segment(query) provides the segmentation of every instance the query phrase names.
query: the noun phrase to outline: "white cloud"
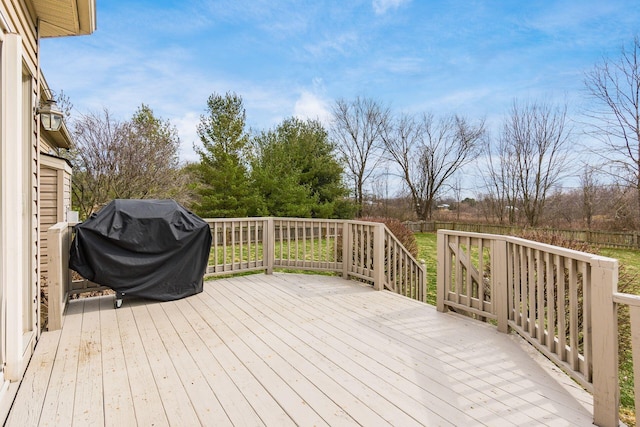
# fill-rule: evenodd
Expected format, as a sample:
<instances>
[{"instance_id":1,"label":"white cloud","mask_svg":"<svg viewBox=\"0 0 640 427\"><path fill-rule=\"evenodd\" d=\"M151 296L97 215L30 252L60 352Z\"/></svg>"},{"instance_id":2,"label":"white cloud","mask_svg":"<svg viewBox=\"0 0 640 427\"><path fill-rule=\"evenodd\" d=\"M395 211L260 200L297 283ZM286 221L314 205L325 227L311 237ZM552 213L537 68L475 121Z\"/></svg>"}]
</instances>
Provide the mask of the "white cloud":
<instances>
[{"instance_id":1,"label":"white cloud","mask_svg":"<svg viewBox=\"0 0 640 427\"><path fill-rule=\"evenodd\" d=\"M402 5L409 2L411 0L373 0L373 7L374 11L377 15L381 15L385 13L390 9L397 9Z\"/></svg>"},{"instance_id":2,"label":"white cloud","mask_svg":"<svg viewBox=\"0 0 640 427\"><path fill-rule=\"evenodd\" d=\"M193 147L194 143L200 146L199 138L197 134L197 126L200 120L200 116L194 112L188 112L181 117L175 118L170 120L173 125L177 128L180 139L180 160L187 162L198 161L198 156Z\"/></svg>"},{"instance_id":3,"label":"white cloud","mask_svg":"<svg viewBox=\"0 0 640 427\"><path fill-rule=\"evenodd\" d=\"M305 44L304 46L305 50L311 54L313 58L321 59L325 59L329 56L336 53L342 56L348 56L353 51L363 44L357 32L353 31L337 34L333 33L324 37L324 39Z\"/></svg>"},{"instance_id":4,"label":"white cloud","mask_svg":"<svg viewBox=\"0 0 640 427\"><path fill-rule=\"evenodd\" d=\"M300 95L294 106L294 116L305 119L318 119L322 124L327 125L330 121L331 115L329 107L327 102L315 94L307 90L303 90Z\"/></svg>"}]
</instances>

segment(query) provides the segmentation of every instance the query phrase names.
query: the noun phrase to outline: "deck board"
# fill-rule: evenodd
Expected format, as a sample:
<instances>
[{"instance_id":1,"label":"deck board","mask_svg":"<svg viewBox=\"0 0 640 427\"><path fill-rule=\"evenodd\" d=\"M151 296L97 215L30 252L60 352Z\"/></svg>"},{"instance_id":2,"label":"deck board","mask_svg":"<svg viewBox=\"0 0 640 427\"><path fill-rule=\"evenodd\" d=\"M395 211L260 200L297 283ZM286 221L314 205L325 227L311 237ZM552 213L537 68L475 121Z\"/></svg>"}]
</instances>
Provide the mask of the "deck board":
<instances>
[{"instance_id":1,"label":"deck board","mask_svg":"<svg viewBox=\"0 0 640 427\"><path fill-rule=\"evenodd\" d=\"M174 358L170 355L161 338L161 334L167 336L176 332L169 329L159 330L150 314L148 304L140 304L131 308L135 318L143 345L165 412L170 425L199 425L199 420L192 403L181 381L181 375L188 374L179 371L174 364ZM181 353L175 359L187 358L191 356L187 353ZM158 308L158 303L153 305Z\"/></svg>"},{"instance_id":2,"label":"deck board","mask_svg":"<svg viewBox=\"0 0 640 427\"><path fill-rule=\"evenodd\" d=\"M78 349L78 362L76 378L82 378L84 381L76 381L75 392L75 398L73 408L73 422L82 425L100 425L104 418L103 407L102 344L100 330L100 300L95 298L84 300L83 309L83 316L81 329L80 342Z\"/></svg>"},{"instance_id":3,"label":"deck board","mask_svg":"<svg viewBox=\"0 0 640 427\"><path fill-rule=\"evenodd\" d=\"M169 425L159 391L154 378L150 364L146 354L143 342L139 333L134 314L130 305L117 310L117 326L120 334L125 363L119 374L128 379L129 385L134 405L135 419L138 425L161 426ZM110 419L109 414L105 416ZM102 298L112 300L112 298Z\"/></svg>"},{"instance_id":4,"label":"deck board","mask_svg":"<svg viewBox=\"0 0 640 427\"><path fill-rule=\"evenodd\" d=\"M262 385L269 394L296 424L326 425L326 423L293 388L300 378L296 378L292 383L286 382L273 367L274 362L268 359L273 355L267 354L265 360L253 350L254 347L246 343L250 343L258 347L254 333L243 326L241 322L233 317L233 315L221 307L217 307L209 314L219 321L216 328L220 337L243 365L247 368Z\"/></svg>"},{"instance_id":5,"label":"deck board","mask_svg":"<svg viewBox=\"0 0 640 427\"><path fill-rule=\"evenodd\" d=\"M62 331L43 333L7 421L7 425L180 425L282 426L287 425L377 426L384 425L471 426L475 425L502 426L528 425L569 426L590 425L592 421L591 397L515 335L500 334L492 327L457 315L437 313L433 307L387 292L335 277L279 273L229 278L206 282L204 292L182 300L162 303L139 299L126 299L121 309L113 310L112 296L70 302Z\"/></svg>"},{"instance_id":6,"label":"deck board","mask_svg":"<svg viewBox=\"0 0 640 427\"><path fill-rule=\"evenodd\" d=\"M82 303L70 305L64 320L64 327L61 334L48 388L43 405L42 413L39 419L39 426L51 426L70 425L72 421L75 396L76 377L78 365L80 341L84 305ZM22 386L17 393L22 394ZM21 425L19 419L16 425ZM37 347L36 353L41 350ZM33 369L30 365L27 369Z\"/></svg>"},{"instance_id":7,"label":"deck board","mask_svg":"<svg viewBox=\"0 0 640 427\"><path fill-rule=\"evenodd\" d=\"M174 304L157 304L148 306L149 312L157 329L165 332L172 331L162 335L161 338L176 369L180 374L180 378L200 423L207 425L223 426L231 424L223 408L220 404L213 390L209 385L205 376L201 374L198 366L191 352L189 345L188 334L191 328L180 313L176 310Z\"/></svg>"},{"instance_id":8,"label":"deck board","mask_svg":"<svg viewBox=\"0 0 640 427\"><path fill-rule=\"evenodd\" d=\"M209 328L187 300L176 301L173 307L177 308L191 327L191 332L180 334L182 338L190 343L191 354L195 359L200 372L206 379L212 390L216 391L216 397L224 409L232 425L265 425L248 401L246 397L238 387L219 361L215 353L214 338L215 332Z\"/></svg>"},{"instance_id":9,"label":"deck board","mask_svg":"<svg viewBox=\"0 0 640 427\"><path fill-rule=\"evenodd\" d=\"M357 396L368 404L392 425L421 425L421 420L428 420L439 425L455 425L455 423L450 423L422 403L417 402L410 394L405 393L384 377L384 372L379 372L380 365L364 353L353 351L349 343L355 337L344 334L337 330L326 331L324 322L314 320L327 318L325 313L304 314L300 315L299 311L310 310L306 304L301 309L295 304L287 302L285 294L272 300L265 298L263 292L274 292L263 284L250 288L253 292L246 292L246 289L242 289L241 295L271 309L270 315L274 319L279 319L280 324L290 330L302 340L310 344L327 359L338 365L344 372L344 376L350 376L352 381L360 384ZM370 350L384 344L372 340ZM324 366L318 360L318 366ZM330 315L335 320L340 320ZM344 377L340 381L346 381Z\"/></svg>"},{"instance_id":10,"label":"deck board","mask_svg":"<svg viewBox=\"0 0 640 427\"><path fill-rule=\"evenodd\" d=\"M38 424L42 410L41 404L44 400L49 384L56 354L58 343L60 340L61 331L59 330L44 334L39 341L41 350L34 355L30 363L34 367L38 369L29 369L26 373L21 385L21 399L16 403L12 409L9 418L9 424L17 425L19 424L33 426ZM38 405L30 404L37 401Z\"/></svg>"},{"instance_id":11,"label":"deck board","mask_svg":"<svg viewBox=\"0 0 640 427\"><path fill-rule=\"evenodd\" d=\"M105 425L115 427L121 427L131 420L135 418L135 412L134 405L126 369L126 361L116 313L113 309L113 303L110 298L100 298L99 314L100 318L99 327L102 345L102 370L101 377L103 382L104 396L104 412L109 414L109 417L105 417Z\"/></svg>"},{"instance_id":12,"label":"deck board","mask_svg":"<svg viewBox=\"0 0 640 427\"><path fill-rule=\"evenodd\" d=\"M465 393L466 397L472 396L471 391L491 390L491 396L501 393L509 395L510 410L526 405L524 410L517 411L517 418L513 420L518 424L532 420L521 417L529 410L529 403L538 397L534 394L522 394L522 387L512 382L526 374L522 367L514 366L510 369L504 369L519 350L511 345L477 346L477 339L470 335L476 334L475 325L472 332L458 329L454 332L432 339L432 334L424 325L433 324L424 317L419 323L419 331L407 326L406 316L412 311L407 310L407 301L386 298L384 303L390 314L381 316L384 319L392 319L402 312L403 320L398 322L370 325L391 339L398 339L411 348L423 352L420 364L412 368L419 373L434 376L443 384L447 384L453 378L461 379L456 390ZM344 305L347 310L342 312L360 322L368 317L369 309L357 309L358 301L351 296L353 305ZM544 398L551 398L557 402L569 404L571 399L561 402L564 394L555 392L553 388L546 388ZM449 342L457 343L451 354L446 353L449 347L444 346L440 356L430 356L439 351L439 347ZM443 361L447 361L442 372L432 372L431 364L442 364ZM510 396L512 391L520 391L520 402L515 402L514 398ZM509 381L500 377L497 373L510 373ZM440 389L437 395L447 398L446 389ZM488 396L483 392L478 398L486 400ZM500 335L495 330L488 328L488 333ZM547 378L543 376L538 377L531 375L532 383L538 378ZM500 413L504 418L509 414ZM472 351L459 351L468 348ZM408 335L405 340L402 335ZM497 365L500 369L494 371ZM535 417L540 416L536 411ZM399 324L399 328L392 326ZM370 341L368 337L364 342ZM405 363L411 363L405 359ZM500 364L496 365L497 360Z\"/></svg>"},{"instance_id":13,"label":"deck board","mask_svg":"<svg viewBox=\"0 0 640 427\"><path fill-rule=\"evenodd\" d=\"M449 402L460 401L461 397L432 379L421 370L425 369L429 372L434 371L433 365L425 367L421 360L428 357L428 352L423 354L413 351L406 353L406 358L398 358L399 353L406 352L406 347L395 341L401 333L396 333L395 339L372 332L368 329L376 330L379 326L369 315L364 324L357 328L352 327L352 322L360 320L359 316L345 316L329 307L324 307L333 319L339 321L321 327L326 333L337 330L346 335L340 342L333 342L334 347L345 354L347 358L354 358L364 369L370 369L389 384L385 389L390 390L391 385L398 390L401 396L413 396L427 408L412 409L408 412L416 415L427 410L434 411L439 414L447 414L447 420L455 425L470 425L479 418L491 416L486 409L468 400L461 408L452 406ZM434 422L433 418L419 418L419 422ZM347 311L352 312L357 309L353 306L347 306ZM311 306L316 307L323 303L316 301ZM520 424L522 420L516 422L504 425ZM292 304L285 309L296 309ZM439 369L434 373L439 376Z\"/></svg>"},{"instance_id":14,"label":"deck board","mask_svg":"<svg viewBox=\"0 0 640 427\"><path fill-rule=\"evenodd\" d=\"M254 374L231 349L228 344L219 334L218 330L221 325L209 306L205 304L204 299L201 297L190 300L189 302L200 316L205 325L209 327L209 332L204 340L221 365L256 413L262 422L266 425L295 425L284 409L273 398L268 391Z\"/></svg>"}]
</instances>

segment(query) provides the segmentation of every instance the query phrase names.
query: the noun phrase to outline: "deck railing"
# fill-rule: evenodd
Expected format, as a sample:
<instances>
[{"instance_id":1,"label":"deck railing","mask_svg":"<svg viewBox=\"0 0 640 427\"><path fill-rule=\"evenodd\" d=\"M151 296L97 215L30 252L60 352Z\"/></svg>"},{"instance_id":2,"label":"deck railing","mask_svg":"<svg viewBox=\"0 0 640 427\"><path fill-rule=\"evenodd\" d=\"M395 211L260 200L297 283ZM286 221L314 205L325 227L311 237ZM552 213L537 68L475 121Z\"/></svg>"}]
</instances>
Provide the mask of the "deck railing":
<instances>
[{"instance_id":1,"label":"deck railing","mask_svg":"<svg viewBox=\"0 0 640 427\"><path fill-rule=\"evenodd\" d=\"M418 262L402 245L383 223L322 219L276 218L257 218L207 219L212 235L212 245L205 277L233 274L252 271L264 271L269 275L274 268L332 272L339 274L346 278L359 280L371 284L377 289L386 289L425 302L427 294L425 262ZM62 322L62 314L69 295L101 290L106 288L79 277L67 268L74 224L59 223L49 229L50 248L49 269L49 330L60 329Z\"/></svg>"},{"instance_id":2,"label":"deck railing","mask_svg":"<svg viewBox=\"0 0 640 427\"><path fill-rule=\"evenodd\" d=\"M403 223L414 232L437 232L439 229L490 234L509 235L516 235L520 234L524 231L533 232L548 232L550 228L532 228L513 224L509 225L503 224L471 223L450 221L408 221ZM561 229L553 228L552 232L566 239L588 243L599 247L620 248L631 248L636 249L640 248L640 231L619 232L592 230Z\"/></svg>"},{"instance_id":3,"label":"deck railing","mask_svg":"<svg viewBox=\"0 0 640 427\"><path fill-rule=\"evenodd\" d=\"M617 304L627 304L631 306L633 330L637 339L640 326L640 297L617 293L618 265L617 260L507 236L440 230L438 236L437 307L439 311L455 310L485 321L493 321L501 332L514 330L564 370L594 395L594 423L600 426L618 426L619 396L617 348ZM640 354L640 342L634 342L634 357ZM635 363L636 378L640 378L640 363ZM640 398L640 393L636 391L636 399Z\"/></svg>"}]
</instances>

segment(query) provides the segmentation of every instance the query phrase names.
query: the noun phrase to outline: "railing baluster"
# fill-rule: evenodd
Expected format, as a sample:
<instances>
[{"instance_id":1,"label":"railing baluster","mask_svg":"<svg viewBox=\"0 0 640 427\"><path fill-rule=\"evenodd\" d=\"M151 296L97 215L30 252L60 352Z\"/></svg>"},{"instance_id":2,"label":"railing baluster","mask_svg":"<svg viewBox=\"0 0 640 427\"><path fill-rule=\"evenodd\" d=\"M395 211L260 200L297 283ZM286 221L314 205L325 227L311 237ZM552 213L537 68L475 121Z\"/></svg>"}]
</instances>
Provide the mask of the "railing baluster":
<instances>
[{"instance_id":1,"label":"railing baluster","mask_svg":"<svg viewBox=\"0 0 640 427\"><path fill-rule=\"evenodd\" d=\"M527 322L529 334L534 338L536 338L536 313L537 309L536 288L535 271L534 250L530 248L526 248L527 266L527 277L526 282L528 290L527 303Z\"/></svg>"},{"instance_id":2,"label":"railing baluster","mask_svg":"<svg viewBox=\"0 0 640 427\"><path fill-rule=\"evenodd\" d=\"M565 285L565 274L564 257L558 255L556 264L557 272L557 304L558 326L558 340L557 353L561 361L566 361L566 347L567 343L566 336L566 324Z\"/></svg>"},{"instance_id":3,"label":"railing baluster","mask_svg":"<svg viewBox=\"0 0 640 427\"><path fill-rule=\"evenodd\" d=\"M227 238L227 226L226 221L222 223L223 247L223 265L222 269L223 271L227 271L227 247L228 243Z\"/></svg>"},{"instance_id":4,"label":"railing baluster","mask_svg":"<svg viewBox=\"0 0 640 427\"><path fill-rule=\"evenodd\" d=\"M505 247L502 249L501 244L496 245L500 248L500 254L503 250L506 258L506 263L507 265L503 272L500 270L495 273L501 274L505 274L507 282L506 285L507 290L506 291L508 303L507 310L507 319L515 321L516 319L516 303L515 276L516 272L514 243L504 242ZM496 256L495 262L499 265L501 261L500 257Z\"/></svg>"},{"instance_id":5,"label":"railing baluster","mask_svg":"<svg viewBox=\"0 0 640 427\"><path fill-rule=\"evenodd\" d=\"M547 340L547 346L552 353L556 353L556 306L555 287L555 283L553 274L554 270L554 258L551 253L545 252L546 271L547 309L547 329L548 333Z\"/></svg>"},{"instance_id":6,"label":"railing baluster","mask_svg":"<svg viewBox=\"0 0 640 427\"><path fill-rule=\"evenodd\" d=\"M544 308L544 264L543 257L540 250L536 249L534 252L535 274L535 288L536 306L534 328L536 332L535 336L543 346L545 343Z\"/></svg>"},{"instance_id":7,"label":"railing baluster","mask_svg":"<svg viewBox=\"0 0 640 427\"><path fill-rule=\"evenodd\" d=\"M485 311L485 302L484 277L484 272L485 268L484 261L484 241L481 237L478 241L478 262L479 282L477 285L477 295L479 303L479 309Z\"/></svg>"},{"instance_id":8,"label":"railing baluster","mask_svg":"<svg viewBox=\"0 0 640 427\"><path fill-rule=\"evenodd\" d=\"M308 237L309 241L310 253L310 259L311 265L313 268L314 264L315 257L314 244L314 222L312 221L309 223L310 227L309 232L310 236ZM305 241L305 249L306 247L306 239ZM306 256L305 259L306 261Z\"/></svg>"},{"instance_id":9,"label":"railing baluster","mask_svg":"<svg viewBox=\"0 0 640 427\"><path fill-rule=\"evenodd\" d=\"M514 271L513 276L514 282L514 300L515 318L514 318L516 326L523 326L522 321L522 309L521 286L521 253L519 245L513 245L512 250L513 248L514 254L513 253Z\"/></svg>"},{"instance_id":10,"label":"railing baluster","mask_svg":"<svg viewBox=\"0 0 640 427\"><path fill-rule=\"evenodd\" d=\"M287 245L287 260L286 265L291 265L289 264L291 257L291 221L287 220L286 239Z\"/></svg>"},{"instance_id":11,"label":"railing baluster","mask_svg":"<svg viewBox=\"0 0 640 427\"><path fill-rule=\"evenodd\" d=\"M583 300L583 344L584 366L582 371L587 381L591 382L592 380L592 326L592 312L591 307L592 303L591 296L591 270L586 262L580 262L582 274Z\"/></svg>"},{"instance_id":12,"label":"railing baluster","mask_svg":"<svg viewBox=\"0 0 640 427\"><path fill-rule=\"evenodd\" d=\"M571 369L575 371L579 370L578 345L578 292L576 260L570 258L568 267L569 279L569 317L570 321L569 328L569 335L570 361Z\"/></svg>"},{"instance_id":13,"label":"railing baluster","mask_svg":"<svg viewBox=\"0 0 640 427\"><path fill-rule=\"evenodd\" d=\"M213 251L214 252L213 257L213 261L214 263L213 268L211 272L213 273L217 273L218 271L219 260L218 251L219 246L218 241L218 223L214 222L213 221L212 227L213 237L212 241Z\"/></svg>"}]
</instances>

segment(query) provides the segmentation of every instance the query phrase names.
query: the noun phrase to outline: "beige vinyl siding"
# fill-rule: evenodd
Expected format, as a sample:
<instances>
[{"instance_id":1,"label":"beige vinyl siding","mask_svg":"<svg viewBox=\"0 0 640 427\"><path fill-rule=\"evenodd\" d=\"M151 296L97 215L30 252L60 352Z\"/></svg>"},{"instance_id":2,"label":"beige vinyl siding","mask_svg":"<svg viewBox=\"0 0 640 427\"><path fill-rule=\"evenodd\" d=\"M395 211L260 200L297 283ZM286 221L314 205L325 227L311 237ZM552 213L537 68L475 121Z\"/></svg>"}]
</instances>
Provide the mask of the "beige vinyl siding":
<instances>
[{"instance_id":1,"label":"beige vinyl siding","mask_svg":"<svg viewBox=\"0 0 640 427\"><path fill-rule=\"evenodd\" d=\"M2 197L5 204L0 220L5 234L1 256L7 269L2 273L2 297L7 301L0 325L3 341L1 345L6 356L4 363L4 379L15 381L20 379L32 352L37 331L37 308L39 304L38 219L38 131L33 110L38 89L37 42L35 31L35 20L25 1L15 1L0 0L0 14L3 37L3 50L10 49L2 54L2 123L6 128L2 130L3 153L9 154L3 162L2 170L3 192ZM11 399L2 389L0 393L0 407L4 407L4 402ZM20 239L20 244L15 243L15 239ZM12 126L15 131L8 131Z\"/></svg>"},{"instance_id":2,"label":"beige vinyl siding","mask_svg":"<svg viewBox=\"0 0 640 427\"><path fill-rule=\"evenodd\" d=\"M63 221L68 222L67 214L71 209L71 194L72 188L71 173L69 170L69 173L65 173L63 177Z\"/></svg>"},{"instance_id":3,"label":"beige vinyl siding","mask_svg":"<svg viewBox=\"0 0 640 427\"><path fill-rule=\"evenodd\" d=\"M47 271L47 232L48 228L58 222L58 217L57 198L58 188L57 184L58 178L57 170L47 167L41 169L40 185L41 183L40 204L40 261L41 275L46 277Z\"/></svg>"},{"instance_id":4,"label":"beige vinyl siding","mask_svg":"<svg viewBox=\"0 0 640 427\"><path fill-rule=\"evenodd\" d=\"M35 31L35 20L33 12L27 5L27 2L18 0L1 0L2 9L1 10L9 25L11 32L19 33L22 38L23 48L23 60L32 75L36 76L37 53L36 55L37 45L37 41Z\"/></svg>"},{"instance_id":5,"label":"beige vinyl siding","mask_svg":"<svg viewBox=\"0 0 640 427\"><path fill-rule=\"evenodd\" d=\"M50 153L54 152L54 147L49 142L42 138L40 138L39 145L39 152L44 153Z\"/></svg>"},{"instance_id":6,"label":"beige vinyl siding","mask_svg":"<svg viewBox=\"0 0 640 427\"><path fill-rule=\"evenodd\" d=\"M65 160L52 156L41 154L40 175L40 226L39 230L40 246L40 267L41 277L46 280L47 274L47 260L48 252L47 231L50 227L58 222L67 221L66 215L67 211L71 209L71 168Z\"/></svg>"}]
</instances>

